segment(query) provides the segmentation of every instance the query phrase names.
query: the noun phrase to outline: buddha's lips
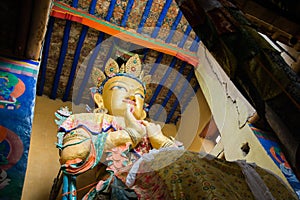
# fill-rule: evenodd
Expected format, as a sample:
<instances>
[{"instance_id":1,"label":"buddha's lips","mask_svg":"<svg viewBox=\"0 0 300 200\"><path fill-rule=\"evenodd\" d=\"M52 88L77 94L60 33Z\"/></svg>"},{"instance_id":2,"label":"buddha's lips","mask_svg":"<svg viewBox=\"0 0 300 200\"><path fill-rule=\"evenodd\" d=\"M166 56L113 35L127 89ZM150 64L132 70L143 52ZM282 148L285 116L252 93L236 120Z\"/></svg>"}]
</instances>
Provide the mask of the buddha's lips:
<instances>
[{"instance_id":1,"label":"buddha's lips","mask_svg":"<svg viewBox=\"0 0 300 200\"><path fill-rule=\"evenodd\" d=\"M124 99L123 102L136 106L136 102L128 99Z\"/></svg>"}]
</instances>

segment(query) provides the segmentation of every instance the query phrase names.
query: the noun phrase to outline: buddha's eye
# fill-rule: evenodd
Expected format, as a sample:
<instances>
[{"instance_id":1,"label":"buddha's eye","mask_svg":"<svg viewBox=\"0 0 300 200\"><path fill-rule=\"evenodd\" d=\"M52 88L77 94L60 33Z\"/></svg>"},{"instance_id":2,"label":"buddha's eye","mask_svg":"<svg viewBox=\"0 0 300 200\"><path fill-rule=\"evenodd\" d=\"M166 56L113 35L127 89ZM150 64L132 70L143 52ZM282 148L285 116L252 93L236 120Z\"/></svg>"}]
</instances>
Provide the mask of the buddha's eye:
<instances>
[{"instance_id":1,"label":"buddha's eye","mask_svg":"<svg viewBox=\"0 0 300 200\"><path fill-rule=\"evenodd\" d=\"M113 86L109 89L112 90L120 90L126 92L127 92L127 89L126 88L122 86L116 85L117 86Z\"/></svg>"},{"instance_id":2,"label":"buddha's eye","mask_svg":"<svg viewBox=\"0 0 300 200\"><path fill-rule=\"evenodd\" d=\"M143 95L140 93L135 93L135 96L137 96L142 99L146 98L143 96L145 95Z\"/></svg>"}]
</instances>

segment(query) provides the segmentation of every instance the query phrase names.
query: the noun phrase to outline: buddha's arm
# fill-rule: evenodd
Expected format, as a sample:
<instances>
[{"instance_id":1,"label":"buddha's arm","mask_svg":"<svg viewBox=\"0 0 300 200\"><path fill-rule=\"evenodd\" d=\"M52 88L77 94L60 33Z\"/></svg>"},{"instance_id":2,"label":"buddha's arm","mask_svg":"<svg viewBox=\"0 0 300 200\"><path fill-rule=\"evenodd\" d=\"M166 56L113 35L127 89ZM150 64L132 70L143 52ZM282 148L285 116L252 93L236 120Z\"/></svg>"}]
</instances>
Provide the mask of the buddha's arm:
<instances>
[{"instance_id":1,"label":"buddha's arm","mask_svg":"<svg viewBox=\"0 0 300 200\"><path fill-rule=\"evenodd\" d=\"M160 125L147 122L145 123L146 127L148 136L152 146L153 146L153 148L159 149L165 147L170 147L174 146L175 147L177 146L173 140L168 137L167 137L162 133Z\"/></svg>"},{"instance_id":2,"label":"buddha's arm","mask_svg":"<svg viewBox=\"0 0 300 200\"><path fill-rule=\"evenodd\" d=\"M106 139L105 149L111 149L117 146L123 145L127 143L129 143L134 147L141 141L142 137L135 129L130 128L126 128L126 129L115 131L109 133Z\"/></svg>"},{"instance_id":3,"label":"buddha's arm","mask_svg":"<svg viewBox=\"0 0 300 200\"><path fill-rule=\"evenodd\" d=\"M176 147L176 145L174 141L170 138L167 137L161 133L161 134L150 137L149 138L151 143L154 148L159 149L165 147Z\"/></svg>"},{"instance_id":4,"label":"buddha's arm","mask_svg":"<svg viewBox=\"0 0 300 200\"><path fill-rule=\"evenodd\" d=\"M123 130L114 131L109 133L106 139L105 147L104 147L107 151L107 149L111 149L117 146L123 145L127 143L129 143L134 147L140 142L142 138L140 134L134 129L128 128L127 128ZM152 146L157 149L165 147L169 147L173 146L176 147L176 145L174 141L168 137L164 136L161 130L156 130L154 131L152 130L151 134L148 130L149 141L150 140Z\"/></svg>"}]
</instances>

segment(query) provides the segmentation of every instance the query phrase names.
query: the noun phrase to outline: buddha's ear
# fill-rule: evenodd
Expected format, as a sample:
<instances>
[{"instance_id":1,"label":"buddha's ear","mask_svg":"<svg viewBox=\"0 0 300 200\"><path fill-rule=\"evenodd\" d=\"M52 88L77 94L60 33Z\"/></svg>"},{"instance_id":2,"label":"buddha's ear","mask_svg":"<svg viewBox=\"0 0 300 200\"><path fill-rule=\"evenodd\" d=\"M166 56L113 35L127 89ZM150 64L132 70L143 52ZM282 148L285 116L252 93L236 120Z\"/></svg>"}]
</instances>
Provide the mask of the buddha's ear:
<instances>
[{"instance_id":1,"label":"buddha's ear","mask_svg":"<svg viewBox=\"0 0 300 200\"><path fill-rule=\"evenodd\" d=\"M144 120L146 118L147 114L145 110L143 110L141 118L141 120Z\"/></svg>"},{"instance_id":2,"label":"buddha's ear","mask_svg":"<svg viewBox=\"0 0 300 200\"><path fill-rule=\"evenodd\" d=\"M101 94L99 93L95 93L93 97L95 102L96 103L98 108L103 108L104 106L103 102L103 98Z\"/></svg>"}]
</instances>

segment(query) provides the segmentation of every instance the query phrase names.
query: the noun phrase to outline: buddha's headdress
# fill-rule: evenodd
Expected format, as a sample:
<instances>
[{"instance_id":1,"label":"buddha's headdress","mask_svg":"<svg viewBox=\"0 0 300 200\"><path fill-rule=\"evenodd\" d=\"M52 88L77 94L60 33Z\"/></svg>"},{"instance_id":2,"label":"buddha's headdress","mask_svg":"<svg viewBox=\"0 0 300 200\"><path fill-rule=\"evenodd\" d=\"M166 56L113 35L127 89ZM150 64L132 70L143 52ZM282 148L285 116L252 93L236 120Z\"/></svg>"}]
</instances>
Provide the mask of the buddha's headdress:
<instances>
[{"instance_id":1,"label":"buddha's headdress","mask_svg":"<svg viewBox=\"0 0 300 200\"><path fill-rule=\"evenodd\" d=\"M108 80L114 77L121 76L125 76L133 79L139 82L143 85L145 93L146 93L146 84L150 82L151 80L151 75L144 75L144 71L142 69L142 63L137 53L127 60L126 64L122 64L120 67L118 64L114 59L110 58L109 59L105 65L104 72L103 72L98 68L94 68L92 74L92 78L95 85L97 85L98 91L98 92L102 94L102 91L105 84Z\"/></svg>"}]
</instances>

